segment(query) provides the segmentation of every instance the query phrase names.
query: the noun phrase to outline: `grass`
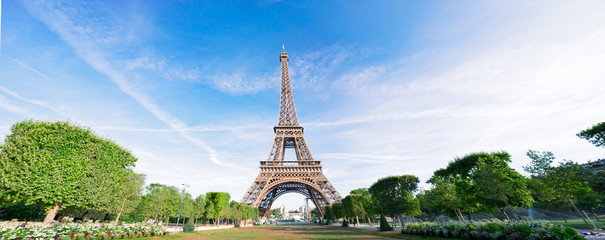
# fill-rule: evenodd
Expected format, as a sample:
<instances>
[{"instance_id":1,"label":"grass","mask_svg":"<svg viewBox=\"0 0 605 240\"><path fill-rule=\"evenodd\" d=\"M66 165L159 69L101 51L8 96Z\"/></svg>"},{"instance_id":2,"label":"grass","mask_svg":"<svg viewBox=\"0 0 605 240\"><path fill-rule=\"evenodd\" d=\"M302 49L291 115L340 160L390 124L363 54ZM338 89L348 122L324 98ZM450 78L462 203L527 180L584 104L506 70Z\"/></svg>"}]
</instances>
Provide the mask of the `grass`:
<instances>
[{"instance_id":1,"label":"grass","mask_svg":"<svg viewBox=\"0 0 605 240\"><path fill-rule=\"evenodd\" d=\"M240 239L383 239L436 240L441 238L435 238L410 235L405 235L395 231L387 232L380 232L373 230L353 228L346 228L334 226L308 225L272 225L270 226L263 226L235 228L215 230L201 231L193 233L179 233L156 237L148 238L151 239Z\"/></svg>"},{"instance_id":2,"label":"grass","mask_svg":"<svg viewBox=\"0 0 605 240\"><path fill-rule=\"evenodd\" d=\"M571 227L577 229L588 229L588 227L585 222L581 219L571 219L566 222L562 220L556 221L550 221L553 223ZM595 220L597 219L591 218L592 222L599 228L601 229L605 228L605 219L602 218L601 217L599 221Z\"/></svg>"}]
</instances>

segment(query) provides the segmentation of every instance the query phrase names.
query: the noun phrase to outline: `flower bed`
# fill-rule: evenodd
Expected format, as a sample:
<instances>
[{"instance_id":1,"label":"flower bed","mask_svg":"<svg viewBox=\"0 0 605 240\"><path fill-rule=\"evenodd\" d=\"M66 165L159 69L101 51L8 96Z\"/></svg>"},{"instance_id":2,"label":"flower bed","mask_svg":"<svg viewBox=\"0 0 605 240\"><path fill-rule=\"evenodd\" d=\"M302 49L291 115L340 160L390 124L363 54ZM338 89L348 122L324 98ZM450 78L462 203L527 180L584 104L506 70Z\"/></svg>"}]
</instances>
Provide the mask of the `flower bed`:
<instances>
[{"instance_id":1,"label":"flower bed","mask_svg":"<svg viewBox=\"0 0 605 240\"><path fill-rule=\"evenodd\" d=\"M470 223L466 222L422 223L413 223L406 225L407 229L402 229L402 234L408 234L426 236L434 236L446 238L456 238L478 240L488 239L501 240L550 239L585 239L572 228L560 225L556 225L546 221L539 221L535 222L525 221L508 222L496 221L489 221L487 222L474 222Z\"/></svg>"},{"instance_id":2,"label":"flower bed","mask_svg":"<svg viewBox=\"0 0 605 240\"><path fill-rule=\"evenodd\" d=\"M94 240L117 239L130 239L144 237L149 237L159 235L165 235L166 233L161 226L153 226L145 224L123 225L119 226L99 224L84 224L68 223L66 224L56 224L51 226L33 225L22 227L21 225L9 224L0 224L0 240L11 240L16 239L20 240L31 239L69 239L73 240L88 239Z\"/></svg>"}]
</instances>

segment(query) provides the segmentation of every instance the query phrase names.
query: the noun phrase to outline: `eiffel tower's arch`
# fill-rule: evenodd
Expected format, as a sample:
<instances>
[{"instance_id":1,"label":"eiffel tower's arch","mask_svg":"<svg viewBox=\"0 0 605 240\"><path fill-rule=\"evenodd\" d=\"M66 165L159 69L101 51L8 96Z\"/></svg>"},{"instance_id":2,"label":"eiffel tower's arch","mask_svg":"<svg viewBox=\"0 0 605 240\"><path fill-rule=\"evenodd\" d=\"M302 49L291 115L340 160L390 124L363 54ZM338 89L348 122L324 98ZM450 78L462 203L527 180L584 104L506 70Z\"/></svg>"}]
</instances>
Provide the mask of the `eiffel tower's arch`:
<instances>
[{"instance_id":1,"label":"eiffel tower's arch","mask_svg":"<svg viewBox=\"0 0 605 240\"><path fill-rule=\"evenodd\" d=\"M304 128L298 124L292 93L288 69L289 57L285 51L280 54L281 70L281 88L280 109L278 125L274 127L275 135L271 150L266 161L261 161L259 174L241 200L239 204L244 204L259 208L261 216L267 217L271 206L276 199L287 193L299 193L312 200L322 218L325 212L325 206L342 200L341 196L323 173L321 163L314 159L303 136ZM296 161L284 161L285 148L294 148L296 155Z\"/></svg>"},{"instance_id":2,"label":"eiffel tower's arch","mask_svg":"<svg viewBox=\"0 0 605 240\"><path fill-rule=\"evenodd\" d=\"M320 191L319 187L297 181L280 181L282 182L267 187L264 193L265 194L261 193L262 197L258 205L258 207L262 216L267 217L270 209L274 202L280 197L288 193L298 193L311 200L318 210L319 215L322 216L325 214L324 210L325 206L330 203L326 202L327 196Z\"/></svg>"}]
</instances>

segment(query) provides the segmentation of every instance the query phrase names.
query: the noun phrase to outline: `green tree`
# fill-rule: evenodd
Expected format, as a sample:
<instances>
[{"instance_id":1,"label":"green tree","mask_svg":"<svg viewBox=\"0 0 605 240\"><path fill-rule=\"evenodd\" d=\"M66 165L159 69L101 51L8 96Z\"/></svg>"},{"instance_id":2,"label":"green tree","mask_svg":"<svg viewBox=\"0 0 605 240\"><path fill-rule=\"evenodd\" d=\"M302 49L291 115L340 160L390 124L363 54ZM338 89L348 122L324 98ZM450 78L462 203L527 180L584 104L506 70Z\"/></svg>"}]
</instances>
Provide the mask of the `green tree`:
<instances>
[{"instance_id":1,"label":"green tree","mask_svg":"<svg viewBox=\"0 0 605 240\"><path fill-rule=\"evenodd\" d=\"M391 176L380 179L376 182L368 189L375 202L380 206L382 215L383 214L399 217L398 218L403 227L405 223L401 219L401 214L416 215L419 211L419 207L418 200L414 198L413 193L417 190L419 181L417 177L412 175L402 175L400 176Z\"/></svg>"},{"instance_id":2,"label":"green tree","mask_svg":"<svg viewBox=\"0 0 605 240\"><path fill-rule=\"evenodd\" d=\"M576 135L579 137L585 139L591 143L598 147L605 147L605 122L601 122L594 125L590 128L583 130Z\"/></svg>"},{"instance_id":3,"label":"green tree","mask_svg":"<svg viewBox=\"0 0 605 240\"><path fill-rule=\"evenodd\" d=\"M356 194L362 197L361 198L361 199L366 218L367 218L368 222L372 227L373 225L371 218L378 216L379 216L380 210L379 208L372 198L370 193L368 189L366 188L358 188L360 189L355 189L350 192L350 194Z\"/></svg>"},{"instance_id":4,"label":"green tree","mask_svg":"<svg viewBox=\"0 0 605 240\"><path fill-rule=\"evenodd\" d=\"M507 164L488 164L486 159L479 159L477 167L472 174L472 179L477 187L478 192L477 197L477 201L489 209L497 208L505 217L508 221L512 221L503 209L508 206L515 207L531 207L534 201L528 188L526 178L514 170L509 168ZM499 159L508 163L511 159ZM504 165L507 167L499 166L493 165Z\"/></svg>"},{"instance_id":5,"label":"green tree","mask_svg":"<svg viewBox=\"0 0 605 240\"><path fill-rule=\"evenodd\" d=\"M341 202L336 202L331 205L332 207L332 212L334 219L339 220L337 219L343 218L345 217L343 213L343 207Z\"/></svg>"},{"instance_id":6,"label":"green tree","mask_svg":"<svg viewBox=\"0 0 605 240\"><path fill-rule=\"evenodd\" d=\"M590 195L593 191L587 183L586 175L586 170L581 166L571 161L567 160L561 163L557 167L553 167L548 164L543 164L542 175L538 175L535 171L531 176L534 188L538 192L539 200L547 202L553 201L558 202L561 198L566 200L583 220L589 228L593 228L588 223L584 216L577 207L575 202L583 195ZM534 151L529 150L527 156L533 159L529 166L527 166L527 170L531 167L538 168L535 163L546 162L549 160L537 159L540 158L549 158L554 155L548 152L544 152L541 154L534 155L529 153Z\"/></svg>"},{"instance_id":7,"label":"green tree","mask_svg":"<svg viewBox=\"0 0 605 240\"><path fill-rule=\"evenodd\" d=\"M356 194L351 194L347 196L342 200L343 208L344 212L347 217L347 218L351 218L355 217L356 223L357 224L359 224L359 216L365 216L366 214L363 203L364 199L362 195Z\"/></svg>"},{"instance_id":8,"label":"green tree","mask_svg":"<svg viewBox=\"0 0 605 240\"><path fill-rule=\"evenodd\" d=\"M211 202L214 209L214 210L213 214L211 218L215 220L216 225L220 224L220 219L225 218L227 217L230 198L230 194L223 192L209 192L206 194L206 198L207 202Z\"/></svg>"},{"instance_id":9,"label":"green tree","mask_svg":"<svg viewBox=\"0 0 605 240\"><path fill-rule=\"evenodd\" d=\"M531 201L530 199L521 197L522 196L528 197L529 192L524 190L526 188L523 183L522 177L508 166L510 160L510 156L506 151L488 153L482 152L468 154L461 158L458 157L451 161L446 168L435 171L433 177L429 181L433 182L437 179L454 186L455 194L457 200L456 204L460 215L464 212L468 215L470 221L470 214L482 210L488 210L494 207L500 208L504 204L508 204L512 206L520 205L524 205ZM510 188L518 188L506 192L512 192L519 190L523 194L512 196L513 192L507 195L499 193L495 196L489 194ZM498 174L498 179L507 181L500 183L493 177L485 179L485 177L491 173ZM491 201L495 198L499 199L497 206Z\"/></svg>"},{"instance_id":10,"label":"green tree","mask_svg":"<svg viewBox=\"0 0 605 240\"><path fill-rule=\"evenodd\" d=\"M327 224L329 225L330 222L335 219L334 212L333 214L333 209L332 205L328 205L324 207L325 215L324 213L324 218L328 221Z\"/></svg>"},{"instance_id":11,"label":"green tree","mask_svg":"<svg viewBox=\"0 0 605 240\"><path fill-rule=\"evenodd\" d=\"M464 221L461 210L464 207L460 199L458 198L456 190L454 185L439 178L432 178L426 183L432 183L433 187L422 195L418 196L420 202L420 206L424 208L428 212L432 211L444 213L452 217L455 216L457 217L459 221Z\"/></svg>"},{"instance_id":12,"label":"green tree","mask_svg":"<svg viewBox=\"0 0 605 240\"><path fill-rule=\"evenodd\" d=\"M145 175L141 174L137 174L131 171L130 170L128 180L124 183L123 187L120 192L120 196L122 199L122 201L117 201L107 207L106 210L112 213L117 213L116 219L114 224L118 224L120 218L123 212L130 212L134 211L140 200L140 197L142 193L145 179Z\"/></svg>"},{"instance_id":13,"label":"green tree","mask_svg":"<svg viewBox=\"0 0 605 240\"><path fill-rule=\"evenodd\" d=\"M218 225L217 224L215 217L215 211L214 203L206 198L205 210L204 213L205 217L204 218L209 220L212 219L214 225Z\"/></svg>"},{"instance_id":14,"label":"green tree","mask_svg":"<svg viewBox=\"0 0 605 240\"><path fill-rule=\"evenodd\" d=\"M204 216L206 203L205 199L205 195L200 194L194 201L193 204L193 217L196 219L203 218ZM194 224L196 223L194 220Z\"/></svg>"},{"instance_id":15,"label":"green tree","mask_svg":"<svg viewBox=\"0 0 605 240\"><path fill-rule=\"evenodd\" d=\"M49 122L27 120L16 124L11 127L11 133L5 138L4 143L0 148L0 191L8 196L9 201L24 200L29 204L37 204L48 211L43 222L47 223L53 220L57 212L62 208L101 208L112 204L120 200L120 188L128 181L130 169L137 160L129 151L121 147L112 141L97 136L89 129L80 127L65 121Z\"/></svg>"}]
</instances>

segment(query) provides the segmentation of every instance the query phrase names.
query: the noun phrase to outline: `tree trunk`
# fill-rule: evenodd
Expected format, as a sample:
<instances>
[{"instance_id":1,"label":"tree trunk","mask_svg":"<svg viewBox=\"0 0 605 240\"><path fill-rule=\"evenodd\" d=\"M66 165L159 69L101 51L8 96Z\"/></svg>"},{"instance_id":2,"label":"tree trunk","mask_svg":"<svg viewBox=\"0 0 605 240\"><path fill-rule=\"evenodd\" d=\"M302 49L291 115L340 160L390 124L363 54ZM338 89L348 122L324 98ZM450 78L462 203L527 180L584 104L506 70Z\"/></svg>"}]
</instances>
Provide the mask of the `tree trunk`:
<instances>
[{"instance_id":1,"label":"tree trunk","mask_svg":"<svg viewBox=\"0 0 605 240\"><path fill-rule=\"evenodd\" d=\"M598 216L594 211L595 210L591 210L591 211L595 217L597 221L601 221L600 220Z\"/></svg>"},{"instance_id":2,"label":"tree trunk","mask_svg":"<svg viewBox=\"0 0 605 240\"><path fill-rule=\"evenodd\" d=\"M565 196L566 199L570 202L572 206L575 210L582 218L585 223L588 227L590 229L597 230L595 229L590 225L589 224L586 219L585 217L579 210L573 202L568 196Z\"/></svg>"},{"instance_id":3,"label":"tree trunk","mask_svg":"<svg viewBox=\"0 0 605 240\"><path fill-rule=\"evenodd\" d=\"M125 197L121 206L121 208L116 218L114 225L117 225L121 215L123 211L126 200L126 199Z\"/></svg>"},{"instance_id":4,"label":"tree trunk","mask_svg":"<svg viewBox=\"0 0 605 240\"><path fill-rule=\"evenodd\" d=\"M499 208L499 209L501 212L510 223L511 221L511 220L504 210L504 208L500 207Z\"/></svg>"},{"instance_id":5,"label":"tree trunk","mask_svg":"<svg viewBox=\"0 0 605 240\"><path fill-rule=\"evenodd\" d=\"M455 212L458 217L458 218L460 222L464 222L464 218L462 214L460 209L456 208L458 209L455 209Z\"/></svg>"},{"instance_id":6,"label":"tree trunk","mask_svg":"<svg viewBox=\"0 0 605 240\"><path fill-rule=\"evenodd\" d=\"M373 223L372 223L370 218L368 215L367 219L368 217L368 222L371 227L373 227Z\"/></svg>"},{"instance_id":7,"label":"tree trunk","mask_svg":"<svg viewBox=\"0 0 605 240\"><path fill-rule=\"evenodd\" d=\"M357 214L356 216L356 222L355 226L359 224L359 220Z\"/></svg>"},{"instance_id":8,"label":"tree trunk","mask_svg":"<svg viewBox=\"0 0 605 240\"><path fill-rule=\"evenodd\" d=\"M49 210L43 222L45 224L47 224L53 221L62 204L60 203L58 203L53 206Z\"/></svg>"},{"instance_id":9,"label":"tree trunk","mask_svg":"<svg viewBox=\"0 0 605 240\"><path fill-rule=\"evenodd\" d=\"M399 214L399 216L397 216L400 224L402 227L403 230L405 228L404 223L405 225L405 220L402 220L402 218Z\"/></svg>"},{"instance_id":10,"label":"tree trunk","mask_svg":"<svg viewBox=\"0 0 605 240\"><path fill-rule=\"evenodd\" d=\"M515 219L518 221L520 220L518 216L515 211L516 211L516 209L511 207L508 208L513 209L511 211Z\"/></svg>"}]
</instances>

